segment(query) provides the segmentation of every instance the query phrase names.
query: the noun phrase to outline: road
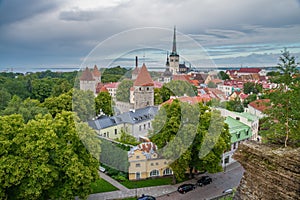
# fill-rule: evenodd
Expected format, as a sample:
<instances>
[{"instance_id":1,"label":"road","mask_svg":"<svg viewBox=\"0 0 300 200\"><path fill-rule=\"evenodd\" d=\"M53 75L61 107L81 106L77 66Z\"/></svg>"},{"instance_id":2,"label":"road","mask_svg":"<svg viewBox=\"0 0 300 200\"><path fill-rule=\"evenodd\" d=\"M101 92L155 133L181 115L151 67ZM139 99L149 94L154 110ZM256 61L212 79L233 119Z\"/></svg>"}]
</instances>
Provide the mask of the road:
<instances>
[{"instance_id":1,"label":"road","mask_svg":"<svg viewBox=\"0 0 300 200\"><path fill-rule=\"evenodd\" d=\"M222 191L226 189L232 188L238 186L244 172L244 170L241 165L236 165L226 172L222 172L215 174L210 175L213 181L211 184L201 187L197 187L196 189L185 194L181 194L178 192L173 192L169 194L158 197L157 196L157 200L193 200L210 199L217 196L222 195ZM196 183L196 180L191 180L190 183Z\"/></svg>"},{"instance_id":2,"label":"road","mask_svg":"<svg viewBox=\"0 0 300 200\"><path fill-rule=\"evenodd\" d=\"M132 197L136 195L140 196L144 194L155 196L157 200L193 200L210 199L217 196L221 195L223 190L230 188L237 187L243 174L244 170L240 164L236 162L230 165L226 169L226 173L222 172L214 174L209 174L213 181L211 184L202 187L198 187L193 191L191 191L185 194L181 194L176 191L178 186L182 184L158 186L141 188L135 189L128 189L109 177L104 174L100 172L100 176L104 179L112 184L120 190L117 191L109 192L93 194L89 195L88 200L105 200L120 199L130 197ZM195 184L197 179L192 179L183 183L191 183Z\"/></svg>"}]
</instances>

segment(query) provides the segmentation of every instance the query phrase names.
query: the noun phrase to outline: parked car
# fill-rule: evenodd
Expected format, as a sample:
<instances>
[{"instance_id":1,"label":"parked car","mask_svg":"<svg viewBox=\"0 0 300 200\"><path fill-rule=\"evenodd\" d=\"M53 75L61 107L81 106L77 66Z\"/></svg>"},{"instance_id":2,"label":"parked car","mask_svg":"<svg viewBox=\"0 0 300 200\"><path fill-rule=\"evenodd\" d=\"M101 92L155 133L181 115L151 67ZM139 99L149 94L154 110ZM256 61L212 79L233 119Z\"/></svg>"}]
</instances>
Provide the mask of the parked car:
<instances>
[{"instance_id":1,"label":"parked car","mask_svg":"<svg viewBox=\"0 0 300 200\"><path fill-rule=\"evenodd\" d=\"M103 172L103 173L107 170L103 167L99 166L99 171Z\"/></svg>"},{"instance_id":2,"label":"parked car","mask_svg":"<svg viewBox=\"0 0 300 200\"><path fill-rule=\"evenodd\" d=\"M178 192L182 193L182 194L195 189L196 187L196 185L192 184L184 184L180 186L179 186L177 190Z\"/></svg>"},{"instance_id":3,"label":"parked car","mask_svg":"<svg viewBox=\"0 0 300 200\"><path fill-rule=\"evenodd\" d=\"M209 184L213 181L212 180L209 176L203 176L197 181L197 185L201 186Z\"/></svg>"},{"instance_id":4,"label":"parked car","mask_svg":"<svg viewBox=\"0 0 300 200\"><path fill-rule=\"evenodd\" d=\"M222 192L225 194L230 194L234 191L232 190L234 189L230 188L225 190Z\"/></svg>"},{"instance_id":5,"label":"parked car","mask_svg":"<svg viewBox=\"0 0 300 200\"><path fill-rule=\"evenodd\" d=\"M156 200L156 198L152 196L148 195L144 195L144 193L142 196L137 199L138 200Z\"/></svg>"}]
</instances>

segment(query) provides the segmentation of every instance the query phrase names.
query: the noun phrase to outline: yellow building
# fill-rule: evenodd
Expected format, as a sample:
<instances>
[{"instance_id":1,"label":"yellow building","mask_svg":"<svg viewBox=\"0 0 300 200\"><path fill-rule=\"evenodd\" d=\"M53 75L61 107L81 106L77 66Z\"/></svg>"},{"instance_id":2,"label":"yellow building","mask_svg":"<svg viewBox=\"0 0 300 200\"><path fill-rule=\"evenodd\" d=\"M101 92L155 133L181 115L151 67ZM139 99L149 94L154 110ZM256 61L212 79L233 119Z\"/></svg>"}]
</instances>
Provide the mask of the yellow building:
<instances>
[{"instance_id":1,"label":"yellow building","mask_svg":"<svg viewBox=\"0 0 300 200\"><path fill-rule=\"evenodd\" d=\"M129 180L133 180L144 179L152 177L165 176L170 175L174 172L170 169L168 165L168 161L165 159L160 157L157 153L157 146L151 142L144 142L135 147L134 147L128 152L129 170L128 168L129 176Z\"/></svg>"}]
</instances>

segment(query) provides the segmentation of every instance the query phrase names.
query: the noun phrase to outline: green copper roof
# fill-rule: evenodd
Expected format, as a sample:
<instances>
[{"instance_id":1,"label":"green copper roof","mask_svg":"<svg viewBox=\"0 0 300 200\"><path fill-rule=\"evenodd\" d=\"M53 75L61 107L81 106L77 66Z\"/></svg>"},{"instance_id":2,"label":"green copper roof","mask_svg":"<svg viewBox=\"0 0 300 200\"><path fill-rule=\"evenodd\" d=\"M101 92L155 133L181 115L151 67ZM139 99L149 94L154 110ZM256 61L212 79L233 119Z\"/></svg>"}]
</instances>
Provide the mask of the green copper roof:
<instances>
[{"instance_id":1,"label":"green copper roof","mask_svg":"<svg viewBox=\"0 0 300 200\"><path fill-rule=\"evenodd\" d=\"M235 112L237 115L241 115L240 116L245 118L249 120L247 121L254 121L258 119L257 116L254 115L246 112L241 113Z\"/></svg>"},{"instance_id":2,"label":"green copper roof","mask_svg":"<svg viewBox=\"0 0 300 200\"><path fill-rule=\"evenodd\" d=\"M229 131L231 135L231 143L233 143L250 138L252 136L252 132L250 127L245 124L241 122L240 121L228 116L225 120L225 123L227 123L229 127Z\"/></svg>"}]
</instances>

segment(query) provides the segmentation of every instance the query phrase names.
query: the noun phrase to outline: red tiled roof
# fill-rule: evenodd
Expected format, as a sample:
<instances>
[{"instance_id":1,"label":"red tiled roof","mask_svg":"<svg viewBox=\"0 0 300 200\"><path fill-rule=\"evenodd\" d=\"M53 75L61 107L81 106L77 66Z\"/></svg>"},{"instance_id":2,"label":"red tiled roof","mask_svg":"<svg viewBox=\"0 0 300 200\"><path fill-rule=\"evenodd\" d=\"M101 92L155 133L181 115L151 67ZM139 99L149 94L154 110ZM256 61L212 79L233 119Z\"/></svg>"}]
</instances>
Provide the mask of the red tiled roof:
<instances>
[{"instance_id":1,"label":"red tiled roof","mask_svg":"<svg viewBox=\"0 0 300 200\"><path fill-rule=\"evenodd\" d=\"M173 75L173 80L180 80L190 82L190 76L188 75Z\"/></svg>"},{"instance_id":2,"label":"red tiled roof","mask_svg":"<svg viewBox=\"0 0 300 200\"><path fill-rule=\"evenodd\" d=\"M150 142L146 142L142 143L137 146L139 150L149 153L150 153L151 150L156 151L157 149L157 147L154 143Z\"/></svg>"},{"instance_id":3,"label":"red tiled roof","mask_svg":"<svg viewBox=\"0 0 300 200\"><path fill-rule=\"evenodd\" d=\"M256 100L254 101L249 103L249 105L255 109L261 111L265 111L263 110L267 109L271 107L268 105L270 103L270 99L258 99L260 100Z\"/></svg>"},{"instance_id":4,"label":"red tiled roof","mask_svg":"<svg viewBox=\"0 0 300 200\"><path fill-rule=\"evenodd\" d=\"M238 71L238 73L258 73L262 70L259 68L240 68Z\"/></svg>"},{"instance_id":5,"label":"red tiled roof","mask_svg":"<svg viewBox=\"0 0 300 200\"><path fill-rule=\"evenodd\" d=\"M143 64L143 65L139 71L139 73L136 80L135 79L134 86L153 86L154 84L152 79L147 69L145 64Z\"/></svg>"},{"instance_id":6,"label":"red tiled roof","mask_svg":"<svg viewBox=\"0 0 300 200\"><path fill-rule=\"evenodd\" d=\"M94 77L100 77L101 75L100 71L98 70L97 65L95 65L92 73L93 73Z\"/></svg>"},{"instance_id":7,"label":"red tiled roof","mask_svg":"<svg viewBox=\"0 0 300 200\"><path fill-rule=\"evenodd\" d=\"M191 104L195 104L201 102L207 102L211 100L212 99L208 96L210 95L200 95L202 96L198 96L190 97L186 96L175 98L171 98L168 100L162 103L161 105L167 104L171 104L174 100L175 99L177 99L182 102L186 102Z\"/></svg>"},{"instance_id":8,"label":"red tiled roof","mask_svg":"<svg viewBox=\"0 0 300 200\"><path fill-rule=\"evenodd\" d=\"M117 88L119 83L117 82L113 82L105 84L105 87L108 88Z\"/></svg>"},{"instance_id":9,"label":"red tiled roof","mask_svg":"<svg viewBox=\"0 0 300 200\"><path fill-rule=\"evenodd\" d=\"M86 68L83 72L80 78L80 80L85 81L94 81L94 79L92 74L88 68L87 66Z\"/></svg>"},{"instance_id":10,"label":"red tiled roof","mask_svg":"<svg viewBox=\"0 0 300 200\"><path fill-rule=\"evenodd\" d=\"M107 88L104 86L102 88L101 86L100 92L108 92Z\"/></svg>"}]
</instances>

